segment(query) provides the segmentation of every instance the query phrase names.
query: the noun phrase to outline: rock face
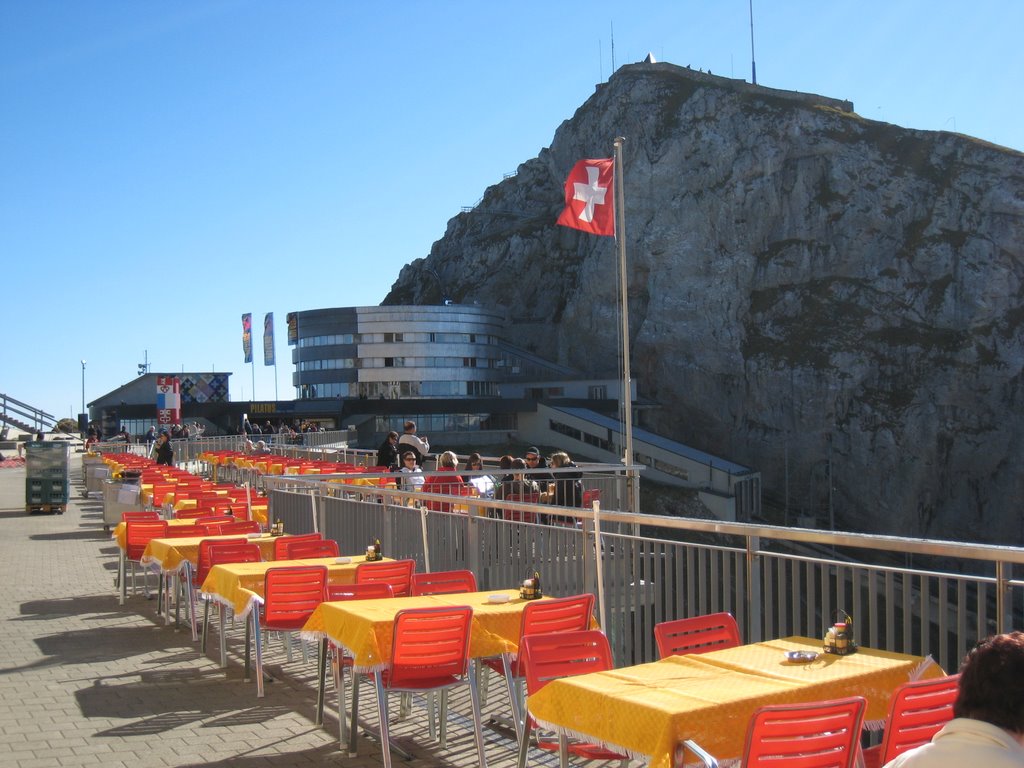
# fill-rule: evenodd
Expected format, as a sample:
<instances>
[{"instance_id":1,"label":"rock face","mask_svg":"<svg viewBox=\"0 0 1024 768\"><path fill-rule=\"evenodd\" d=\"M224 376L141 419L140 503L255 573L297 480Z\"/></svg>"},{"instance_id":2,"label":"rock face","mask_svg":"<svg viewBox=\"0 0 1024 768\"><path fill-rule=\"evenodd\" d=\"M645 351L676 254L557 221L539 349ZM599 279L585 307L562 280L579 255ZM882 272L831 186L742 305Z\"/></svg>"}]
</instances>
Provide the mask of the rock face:
<instances>
[{"instance_id":1,"label":"rock face","mask_svg":"<svg viewBox=\"0 0 1024 768\"><path fill-rule=\"evenodd\" d=\"M642 426L760 469L768 501L787 499L790 513L816 515L825 526L926 537L1021 544L1024 494L1024 339L1024 155L957 134L909 130L863 119L840 101L761 88L668 65L644 63L623 67L557 130L551 147L519 167L517 175L487 189L477 209L454 217L428 257L405 266L384 303L435 303L442 297L508 308L510 341L593 375L613 374L617 367L617 257L614 241L556 226L565 176L578 158L611 156L613 137L623 136L632 369L642 397L660 405L643 417Z\"/></svg>"}]
</instances>

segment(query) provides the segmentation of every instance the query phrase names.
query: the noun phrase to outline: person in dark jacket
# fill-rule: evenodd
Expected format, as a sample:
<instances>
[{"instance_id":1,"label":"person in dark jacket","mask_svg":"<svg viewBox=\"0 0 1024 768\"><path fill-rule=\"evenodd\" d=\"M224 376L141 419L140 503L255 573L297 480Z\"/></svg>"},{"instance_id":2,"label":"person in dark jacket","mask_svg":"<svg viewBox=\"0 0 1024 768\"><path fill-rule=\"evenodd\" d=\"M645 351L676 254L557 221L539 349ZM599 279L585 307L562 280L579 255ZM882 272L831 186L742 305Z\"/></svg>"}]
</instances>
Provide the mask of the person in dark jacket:
<instances>
[{"instance_id":1,"label":"person in dark jacket","mask_svg":"<svg viewBox=\"0 0 1024 768\"><path fill-rule=\"evenodd\" d=\"M159 465L173 465L173 449L170 442L170 436L166 430L162 430L156 444L156 463Z\"/></svg>"},{"instance_id":2,"label":"person in dark jacket","mask_svg":"<svg viewBox=\"0 0 1024 768\"><path fill-rule=\"evenodd\" d=\"M376 461L376 466L383 466L394 471L398 466L398 441L399 437L397 431L391 431L378 449Z\"/></svg>"},{"instance_id":3,"label":"person in dark jacket","mask_svg":"<svg viewBox=\"0 0 1024 768\"><path fill-rule=\"evenodd\" d=\"M583 494L582 475L567 453L563 452L556 452L551 457L550 467L554 469L563 469L572 468L578 470L574 472L558 472L555 478L555 491L553 502L557 506L576 507L581 507Z\"/></svg>"}]
</instances>

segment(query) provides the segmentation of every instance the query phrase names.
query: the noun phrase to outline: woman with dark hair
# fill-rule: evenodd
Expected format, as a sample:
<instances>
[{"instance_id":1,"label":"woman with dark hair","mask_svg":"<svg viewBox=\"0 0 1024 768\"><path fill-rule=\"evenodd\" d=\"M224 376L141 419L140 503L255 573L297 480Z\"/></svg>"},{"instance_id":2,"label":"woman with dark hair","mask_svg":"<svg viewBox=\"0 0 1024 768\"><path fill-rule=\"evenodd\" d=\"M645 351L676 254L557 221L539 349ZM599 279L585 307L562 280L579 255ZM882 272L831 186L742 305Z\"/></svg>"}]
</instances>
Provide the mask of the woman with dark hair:
<instances>
[{"instance_id":1,"label":"woman with dark hair","mask_svg":"<svg viewBox=\"0 0 1024 768\"><path fill-rule=\"evenodd\" d=\"M416 455L412 450L402 452L401 459L402 465L399 470L403 475L400 479L400 490L411 491L419 490L425 482L425 478L419 465L417 464Z\"/></svg>"},{"instance_id":2,"label":"woman with dark hair","mask_svg":"<svg viewBox=\"0 0 1024 768\"><path fill-rule=\"evenodd\" d=\"M378 449L376 461L376 466L382 466L392 470L398 468L398 441L399 437L397 431L390 431L385 440Z\"/></svg>"},{"instance_id":3,"label":"woman with dark hair","mask_svg":"<svg viewBox=\"0 0 1024 768\"><path fill-rule=\"evenodd\" d=\"M495 490L495 483L493 478L489 475L477 475L468 478L467 483L476 489L477 495L483 498L493 498ZM483 470L482 458L479 453L474 452L468 456L465 465L465 470L471 472Z\"/></svg>"},{"instance_id":4,"label":"woman with dark hair","mask_svg":"<svg viewBox=\"0 0 1024 768\"><path fill-rule=\"evenodd\" d=\"M156 463L159 465L165 465L169 466L173 465L173 450L167 430L162 430L157 440L155 449L156 453Z\"/></svg>"}]
</instances>

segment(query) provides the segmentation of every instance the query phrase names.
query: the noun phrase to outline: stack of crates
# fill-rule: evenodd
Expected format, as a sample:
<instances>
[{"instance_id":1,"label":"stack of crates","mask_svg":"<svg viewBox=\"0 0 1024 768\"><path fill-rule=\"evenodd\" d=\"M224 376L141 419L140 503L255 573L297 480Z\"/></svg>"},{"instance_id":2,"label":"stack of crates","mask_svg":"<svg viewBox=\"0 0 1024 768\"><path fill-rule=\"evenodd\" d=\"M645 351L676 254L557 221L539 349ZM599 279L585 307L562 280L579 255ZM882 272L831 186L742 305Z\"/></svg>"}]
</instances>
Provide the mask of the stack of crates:
<instances>
[{"instance_id":1,"label":"stack of crates","mask_svg":"<svg viewBox=\"0 0 1024 768\"><path fill-rule=\"evenodd\" d=\"M27 512L42 511L64 513L69 498L69 478L70 446L65 441L34 441L26 444L26 508Z\"/></svg>"}]
</instances>

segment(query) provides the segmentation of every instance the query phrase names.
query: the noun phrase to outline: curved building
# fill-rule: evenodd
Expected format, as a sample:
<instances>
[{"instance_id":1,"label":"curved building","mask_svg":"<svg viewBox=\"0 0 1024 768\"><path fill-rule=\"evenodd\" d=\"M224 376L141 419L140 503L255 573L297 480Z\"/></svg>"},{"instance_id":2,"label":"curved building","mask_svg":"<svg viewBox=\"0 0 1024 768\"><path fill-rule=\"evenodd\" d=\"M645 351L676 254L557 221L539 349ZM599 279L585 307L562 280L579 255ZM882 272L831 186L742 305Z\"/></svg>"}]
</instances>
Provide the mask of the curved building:
<instances>
[{"instance_id":1,"label":"curved building","mask_svg":"<svg viewBox=\"0 0 1024 768\"><path fill-rule=\"evenodd\" d=\"M297 399L346 398L455 398L498 397L500 382L508 378L509 356L503 349L501 334L505 319L503 314L477 306L449 305L424 305L416 306L376 306L320 309L292 313L289 317L289 339L298 343L292 354Z\"/></svg>"}]
</instances>

